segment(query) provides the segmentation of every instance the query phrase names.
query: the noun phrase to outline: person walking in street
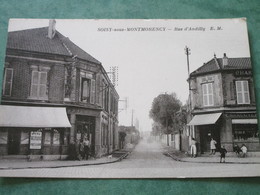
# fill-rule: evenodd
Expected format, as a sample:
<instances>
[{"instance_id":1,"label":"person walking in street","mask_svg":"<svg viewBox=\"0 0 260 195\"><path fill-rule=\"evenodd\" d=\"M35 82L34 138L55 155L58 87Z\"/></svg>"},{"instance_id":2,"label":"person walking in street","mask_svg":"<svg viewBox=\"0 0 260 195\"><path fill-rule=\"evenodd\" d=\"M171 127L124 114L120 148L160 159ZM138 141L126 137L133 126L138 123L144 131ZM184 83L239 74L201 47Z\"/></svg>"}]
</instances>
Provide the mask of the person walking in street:
<instances>
[{"instance_id":1,"label":"person walking in street","mask_svg":"<svg viewBox=\"0 0 260 195\"><path fill-rule=\"evenodd\" d=\"M223 145L220 149L220 155L221 153L220 158L220 163L225 163L225 158L227 151Z\"/></svg>"},{"instance_id":2,"label":"person walking in street","mask_svg":"<svg viewBox=\"0 0 260 195\"><path fill-rule=\"evenodd\" d=\"M87 137L86 137L83 142L84 148L84 158L82 158L88 160L89 154L89 143L90 143Z\"/></svg>"},{"instance_id":3,"label":"person walking in street","mask_svg":"<svg viewBox=\"0 0 260 195\"><path fill-rule=\"evenodd\" d=\"M211 139L210 144L211 154L215 155L216 147L217 142L212 138Z\"/></svg>"},{"instance_id":4,"label":"person walking in street","mask_svg":"<svg viewBox=\"0 0 260 195\"><path fill-rule=\"evenodd\" d=\"M192 138L191 143L191 157L195 158L197 154L196 141L194 138Z\"/></svg>"},{"instance_id":5,"label":"person walking in street","mask_svg":"<svg viewBox=\"0 0 260 195\"><path fill-rule=\"evenodd\" d=\"M244 143L241 148L242 153L242 157L245 158L247 153L247 148Z\"/></svg>"}]
</instances>

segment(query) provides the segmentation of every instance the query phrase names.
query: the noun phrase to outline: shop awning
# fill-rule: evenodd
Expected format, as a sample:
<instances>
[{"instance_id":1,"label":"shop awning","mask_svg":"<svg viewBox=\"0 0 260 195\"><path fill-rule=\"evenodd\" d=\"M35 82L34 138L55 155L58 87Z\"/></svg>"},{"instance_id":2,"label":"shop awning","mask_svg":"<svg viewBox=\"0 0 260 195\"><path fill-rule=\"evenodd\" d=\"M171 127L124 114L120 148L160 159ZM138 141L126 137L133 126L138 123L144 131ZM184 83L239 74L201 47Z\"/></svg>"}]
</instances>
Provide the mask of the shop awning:
<instances>
[{"instance_id":1,"label":"shop awning","mask_svg":"<svg viewBox=\"0 0 260 195\"><path fill-rule=\"evenodd\" d=\"M222 113L214 113L210 114L207 114L195 115L192 119L187 125L202 125L215 124L217 120L218 120Z\"/></svg>"},{"instance_id":2,"label":"shop awning","mask_svg":"<svg viewBox=\"0 0 260 195\"><path fill-rule=\"evenodd\" d=\"M232 119L232 124L257 124L257 119Z\"/></svg>"},{"instance_id":3,"label":"shop awning","mask_svg":"<svg viewBox=\"0 0 260 195\"><path fill-rule=\"evenodd\" d=\"M14 106L0 105L0 127L26 127L47 128L54 128L71 127L71 125L68 119L66 111L66 108L56 107L38 107L18 106Z\"/></svg>"}]
</instances>

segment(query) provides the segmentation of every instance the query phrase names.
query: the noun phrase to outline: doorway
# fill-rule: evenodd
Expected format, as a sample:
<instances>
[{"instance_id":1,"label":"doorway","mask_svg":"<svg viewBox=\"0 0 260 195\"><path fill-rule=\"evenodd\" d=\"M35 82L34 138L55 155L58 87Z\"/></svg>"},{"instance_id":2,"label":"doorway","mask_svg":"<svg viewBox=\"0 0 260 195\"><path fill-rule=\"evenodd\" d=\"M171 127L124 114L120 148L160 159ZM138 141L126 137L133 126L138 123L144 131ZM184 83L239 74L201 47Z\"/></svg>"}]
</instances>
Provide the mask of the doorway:
<instances>
[{"instance_id":1,"label":"doorway","mask_svg":"<svg viewBox=\"0 0 260 195\"><path fill-rule=\"evenodd\" d=\"M216 147L217 152L219 150L220 138L220 131L217 125L203 125L199 127L200 129L200 147L202 155L204 153L210 152L210 144L211 138L212 138L217 142Z\"/></svg>"},{"instance_id":2,"label":"doorway","mask_svg":"<svg viewBox=\"0 0 260 195\"><path fill-rule=\"evenodd\" d=\"M20 142L21 132L16 129L9 129L8 132L8 154L11 155L15 155L19 154L20 144Z\"/></svg>"}]
</instances>

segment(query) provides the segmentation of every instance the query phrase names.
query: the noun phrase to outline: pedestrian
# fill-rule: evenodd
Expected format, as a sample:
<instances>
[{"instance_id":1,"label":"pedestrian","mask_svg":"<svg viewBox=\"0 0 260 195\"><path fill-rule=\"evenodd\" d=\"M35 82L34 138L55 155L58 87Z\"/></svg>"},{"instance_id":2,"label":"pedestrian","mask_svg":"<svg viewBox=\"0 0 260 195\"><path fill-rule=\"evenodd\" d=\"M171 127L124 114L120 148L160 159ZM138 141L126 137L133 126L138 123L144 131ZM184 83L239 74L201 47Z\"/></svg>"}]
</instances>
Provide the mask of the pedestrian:
<instances>
[{"instance_id":1,"label":"pedestrian","mask_svg":"<svg viewBox=\"0 0 260 195\"><path fill-rule=\"evenodd\" d=\"M192 138L191 143L191 157L195 158L197 154L196 141L194 138Z\"/></svg>"},{"instance_id":2,"label":"pedestrian","mask_svg":"<svg viewBox=\"0 0 260 195\"><path fill-rule=\"evenodd\" d=\"M81 139L79 145L79 150L80 156L79 160L84 159L85 158L84 147L83 139Z\"/></svg>"},{"instance_id":3,"label":"pedestrian","mask_svg":"<svg viewBox=\"0 0 260 195\"><path fill-rule=\"evenodd\" d=\"M241 148L242 153L242 157L245 158L247 153L247 148L244 143Z\"/></svg>"},{"instance_id":4,"label":"pedestrian","mask_svg":"<svg viewBox=\"0 0 260 195\"><path fill-rule=\"evenodd\" d=\"M234 149L234 151L238 157L240 156L240 152L242 152L242 150L240 148L237 144L235 144Z\"/></svg>"},{"instance_id":5,"label":"pedestrian","mask_svg":"<svg viewBox=\"0 0 260 195\"><path fill-rule=\"evenodd\" d=\"M225 163L225 158L227 151L224 146L224 144L220 149L220 155L221 153L220 158L220 163L223 163L221 162Z\"/></svg>"},{"instance_id":6,"label":"pedestrian","mask_svg":"<svg viewBox=\"0 0 260 195\"><path fill-rule=\"evenodd\" d=\"M86 137L83 142L84 148L84 158L82 158L88 160L89 154L89 143L90 143L87 137Z\"/></svg>"},{"instance_id":7,"label":"pedestrian","mask_svg":"<svg viewBox=\"0 0 260 195\"><path fill-rule=\"evenodd\" d=\"M212 138L211 139L210 144L211 154L215 155L216 147L217 142Z\"/></svg>"}]
</instances>

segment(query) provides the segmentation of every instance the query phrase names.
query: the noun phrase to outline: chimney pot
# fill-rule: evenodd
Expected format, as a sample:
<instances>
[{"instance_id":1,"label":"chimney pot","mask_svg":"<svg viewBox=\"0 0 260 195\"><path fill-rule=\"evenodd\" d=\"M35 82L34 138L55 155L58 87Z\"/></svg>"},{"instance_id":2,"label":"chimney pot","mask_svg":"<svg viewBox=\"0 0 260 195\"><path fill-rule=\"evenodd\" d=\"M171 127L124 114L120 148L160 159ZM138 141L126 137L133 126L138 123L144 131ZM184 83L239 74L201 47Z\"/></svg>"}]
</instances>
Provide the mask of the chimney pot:
<instances>
[{"instance_id":1,"label":"chimney pot","mask_svg":"<svg viewBox=\"0 0 260 195\"><path fill-rule=\"evenodd\" d=\"M224 67L228 65L228 59L226 55L226 54L225 52L222 60L223 64L223 68Z\"/></svg>"},{"instance_id":2,"label":"chimney pot","mask_svg":"<svg viewBox=\"0 0 260 195\"><path fill-rule=\"evenodd\" d=\"M49 21L48 34L48 38L52 39L55 35L56 31L55 25L56 27L56 21L53 19L52 19L50 20Z\"/></svg>"}]
</instances>

